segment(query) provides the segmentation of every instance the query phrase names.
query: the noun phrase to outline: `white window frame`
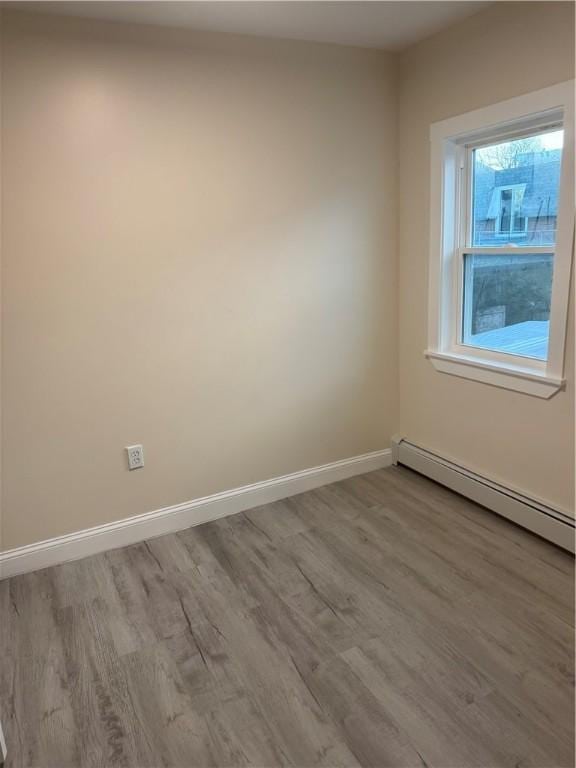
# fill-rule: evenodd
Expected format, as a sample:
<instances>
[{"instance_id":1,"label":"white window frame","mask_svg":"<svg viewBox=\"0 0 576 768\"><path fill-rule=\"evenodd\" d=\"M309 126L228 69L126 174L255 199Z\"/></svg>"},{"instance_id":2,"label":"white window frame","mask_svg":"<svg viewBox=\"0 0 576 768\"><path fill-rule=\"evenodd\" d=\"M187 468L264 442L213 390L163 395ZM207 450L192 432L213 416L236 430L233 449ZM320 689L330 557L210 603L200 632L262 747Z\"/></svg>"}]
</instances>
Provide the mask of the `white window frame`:
<instances>
[{"instance_id":1,"label":"white window frame","mask_svg":"<svg viewBox=\"0 0 576 768\"><path fill-rule=\"evenodd\" d=\"M429 300L429 327L427 356L438 371L548 399L564 386L564 359L574 233L574 81L569 81L434 124L430 128L431 162ZM522 247L521 253L554 253L554 262L549 332L548 360L544 361L461 344L463 302L463 266L465 253L510 254L510 247L471 247L471 184L467 182L471 173L472 151L475 147L536 131L556 128L562 125L564 133L555 246Z\"/></svg>"}]
</instances>

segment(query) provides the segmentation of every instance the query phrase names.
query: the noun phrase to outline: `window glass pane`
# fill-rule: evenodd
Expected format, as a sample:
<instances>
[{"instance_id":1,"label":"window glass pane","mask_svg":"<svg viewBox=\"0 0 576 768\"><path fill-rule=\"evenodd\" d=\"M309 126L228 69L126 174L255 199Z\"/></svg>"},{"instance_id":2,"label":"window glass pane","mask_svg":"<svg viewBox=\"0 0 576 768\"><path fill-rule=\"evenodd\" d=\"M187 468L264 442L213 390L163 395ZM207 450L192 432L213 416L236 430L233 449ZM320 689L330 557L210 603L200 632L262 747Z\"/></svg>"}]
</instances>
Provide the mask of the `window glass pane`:
<instances>
[{"instance_id":1,"label":"window glass pane","mask_svg":"<svg viewBox=\"0 0 576 768\"><path fill-rule=\"evenodd\" d=\"M508 245L538 246L553 245L556 239L556 229L563 134L563 130L557 130L479 148L473 151L473 212L472 245L504 247Z\"/></svg>"},{"instance_id":2,"label":"window glass pane","mask_svg":"<svg viewBox=\"0 0 576 768\"><path fill-rule=\"evenodd\" d=\"M511 354L547 360L553 264L553 254L524 255L511 253L507 255L466 254L464 264L464 306L462 335L464 344Z\"/></svg>"}]
</instances>

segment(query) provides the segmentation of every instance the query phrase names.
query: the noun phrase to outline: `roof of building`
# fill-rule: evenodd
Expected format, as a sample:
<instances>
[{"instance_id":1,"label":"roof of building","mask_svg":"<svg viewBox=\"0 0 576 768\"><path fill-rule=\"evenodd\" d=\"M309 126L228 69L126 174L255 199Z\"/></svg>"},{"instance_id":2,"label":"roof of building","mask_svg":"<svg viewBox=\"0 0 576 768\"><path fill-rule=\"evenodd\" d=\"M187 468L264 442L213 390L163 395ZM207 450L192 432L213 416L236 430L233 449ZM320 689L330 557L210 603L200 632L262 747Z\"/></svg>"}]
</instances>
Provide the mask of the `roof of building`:
<instances>
[{"instance_id":1,"label":"roof of building","mask_svg":"<svg viewBox=\"0 0 576 768\"><path fill-rule=\"evenodd\" d=\"M476 220L494 218L498 215L494 201L494 192L503 187L518 186L523 190L522 205L522 214L527 217L544 217L557 215L558 194L559 187L561 150L553 150L542 153L527 155L517 167L502 169L496 169L477 161L475 167L474 204Z\"/></svg>"}]
</instances>

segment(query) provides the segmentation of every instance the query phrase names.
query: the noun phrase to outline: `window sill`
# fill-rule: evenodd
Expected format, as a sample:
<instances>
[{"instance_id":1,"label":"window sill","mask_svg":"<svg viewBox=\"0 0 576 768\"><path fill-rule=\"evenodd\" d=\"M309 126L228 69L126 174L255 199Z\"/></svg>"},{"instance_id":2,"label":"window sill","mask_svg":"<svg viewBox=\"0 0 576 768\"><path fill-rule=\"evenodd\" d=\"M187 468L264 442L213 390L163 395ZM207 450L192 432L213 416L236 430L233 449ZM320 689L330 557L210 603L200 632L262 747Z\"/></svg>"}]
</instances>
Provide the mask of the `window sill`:
<instances>
[{"instance_id":1,"label":"window sill","mask_svg":"<svg viewBox=\"0 0 576 768\"><path fill-rule=\"evenodd\" d=\"M551 377L533 370L491 362L486 362L481 359L432 350L428 350L424 353L437 371L498 387L520 392L544 399L549 399L564 387L565 380Z\"/></svg>"}]
</instances>

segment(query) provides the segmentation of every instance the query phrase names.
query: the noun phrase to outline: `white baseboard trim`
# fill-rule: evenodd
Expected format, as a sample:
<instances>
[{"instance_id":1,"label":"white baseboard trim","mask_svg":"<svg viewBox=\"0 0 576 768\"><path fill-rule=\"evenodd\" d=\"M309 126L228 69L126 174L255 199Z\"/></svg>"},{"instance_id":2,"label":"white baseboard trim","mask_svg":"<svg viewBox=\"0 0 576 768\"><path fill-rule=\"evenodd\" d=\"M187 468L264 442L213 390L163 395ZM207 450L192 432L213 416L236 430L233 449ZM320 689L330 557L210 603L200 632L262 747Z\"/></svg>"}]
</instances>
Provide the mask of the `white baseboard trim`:
<instances>
[{"instance_id":1,"label":"white baseboard trim","mask_svg":"<svg viewBox=\"0 0 576 768\"><path fill-rule=\"evenodd\" d=\"M392 443L393 463L405 465L493 511L532 531L542 537L573 553L575 549L575 519L565 511L506 487L467 469L451 461L398 437L394 437Z\"/></svg>"},{"instance_id":2,"label":"white baseboard trim","mask_svg":"<svg viewBox=\"0 0 576 768\"><path fill-rule=\"evenodd\" d=\"M344 479L390 466L392 462L391 449L384 449L219 493L66 535L0 553L0 580L20 574L75 560L104 551L125 546L214 520L258 506L276 501Z\"/></svg>"}]
</instances>

